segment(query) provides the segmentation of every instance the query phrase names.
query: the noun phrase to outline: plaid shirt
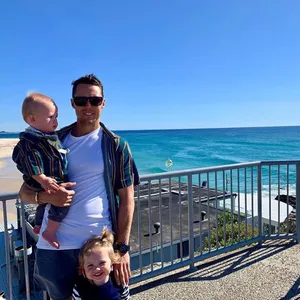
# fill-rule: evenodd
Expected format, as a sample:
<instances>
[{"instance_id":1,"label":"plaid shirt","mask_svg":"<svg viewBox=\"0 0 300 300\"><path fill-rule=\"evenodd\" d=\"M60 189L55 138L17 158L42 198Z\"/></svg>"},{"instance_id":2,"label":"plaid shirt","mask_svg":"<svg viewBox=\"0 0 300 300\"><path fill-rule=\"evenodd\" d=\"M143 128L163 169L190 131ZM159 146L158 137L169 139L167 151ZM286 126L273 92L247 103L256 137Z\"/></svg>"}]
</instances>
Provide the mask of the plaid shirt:
<instances>
[{"instance_id":1,"label":"plaid shirt","mask_svg":"<svg viewBox=\"0 0 300 300\"><path fill-rule=\"evenodd\" d=\"M52 145L48 141L46 137L42 137L28 132L21 132L19 136L20 140L14 148L12 156L13 161L16 163L18 169L23 175L23 179L30 187L37 189L41 189L40 184L31 177L34 175L42 174L55 179L59 183L63 182L68 180L67 175L67 162L65 154L61 153Z\"/></svg>"},{"instance_id":2,"label":"plaid shirt","mask_svg":"<svg viewBox=\"0 0 300 300\"><path fill-rule=\"evenodd\" d=\"M119 204L119 199L117 195L117 190L126 187L139 184L139 175L130 150L129 144L124 140L110 131L100 121L100 125L103 131L102 145L102 149L104 161L104 179L108 198L110 213L112 224L112 230L117 234L117 220ZM70 125L61 129L57 133L62 143L68 135L74 127L76 123Z\"/></svg>"}]
</instances>

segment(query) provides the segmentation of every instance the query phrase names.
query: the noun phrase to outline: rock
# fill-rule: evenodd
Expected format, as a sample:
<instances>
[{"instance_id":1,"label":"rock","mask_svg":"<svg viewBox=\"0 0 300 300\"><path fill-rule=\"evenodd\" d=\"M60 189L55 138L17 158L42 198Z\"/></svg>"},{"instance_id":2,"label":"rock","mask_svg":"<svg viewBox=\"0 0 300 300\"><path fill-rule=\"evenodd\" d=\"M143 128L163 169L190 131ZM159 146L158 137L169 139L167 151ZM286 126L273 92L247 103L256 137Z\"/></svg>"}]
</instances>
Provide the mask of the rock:
<instances>
[{"instance_id":1,"label":"rock","mask_svg":"<svg viewBox=\"0 0 300 300\"><path fill-rule=\"evenodd\" d=\"M275 198L275 200L278 200L285 203L289 202L289 206L290 205L294 208L292 209L296 209L296 197L292 196L288 195L290 196L284 195L277 195Z\"/></svg>"},{"instance_id":2,"label":"rock","mask_svg":"<svg viewBox=\"0 0 300 300\"><path fill-rule=\"evenodd\" d=\"M283 233L295 233L296 231L296 212L291 212L285 220L285 221L280 224L281 229L280 232Z\"/></svg>"}]
</instances>

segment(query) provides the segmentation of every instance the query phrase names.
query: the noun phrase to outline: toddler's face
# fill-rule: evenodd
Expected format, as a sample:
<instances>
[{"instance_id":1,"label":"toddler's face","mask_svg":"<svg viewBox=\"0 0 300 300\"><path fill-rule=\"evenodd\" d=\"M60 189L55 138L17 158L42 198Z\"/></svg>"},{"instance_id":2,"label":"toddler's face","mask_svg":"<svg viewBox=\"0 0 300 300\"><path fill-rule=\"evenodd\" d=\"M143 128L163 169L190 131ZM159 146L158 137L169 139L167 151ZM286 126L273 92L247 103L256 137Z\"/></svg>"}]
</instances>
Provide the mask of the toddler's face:
<instances>
[{"instance_id":1,"label":"toddler's face","mask_svg":"<svg viewBox=\"0 0 300 300\"><path fill-rule=\"evenodd\" d=\"M34 115L34 121L30 125L39 130L46 133L50 133L55 131L58 125L57 116L58 118L58 110L56 106L52 102L48 102L39 109Z\"/></svg>"},{"instance_id":2,"label":"toddler's face","mask_svg":"<svg viewBox=\"0 0 300 300\"><path fill-rule=\"evenodd\" d=\"M97 247L94 247L89 255L84 256L84 269L85 275L88 279L93 281L95 285L102 285L106 283L109 279L109 275L111 270L111 261L109 256L109 252L108 248L96 246Z\"/></svg>"}]
</instances>

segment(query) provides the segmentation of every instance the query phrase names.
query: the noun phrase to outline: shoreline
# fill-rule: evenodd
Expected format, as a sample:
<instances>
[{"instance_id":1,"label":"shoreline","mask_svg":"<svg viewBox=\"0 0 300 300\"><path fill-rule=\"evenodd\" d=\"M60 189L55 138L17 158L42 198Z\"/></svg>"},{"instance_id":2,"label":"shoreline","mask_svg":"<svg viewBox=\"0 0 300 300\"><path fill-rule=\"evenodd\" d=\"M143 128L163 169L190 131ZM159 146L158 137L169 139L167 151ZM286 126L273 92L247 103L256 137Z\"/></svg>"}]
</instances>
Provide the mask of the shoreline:
<instances>
[{"instance_id":1,"label":"shoreline","mask_svg":"<svg viewBox=\"0 0 300 300\"><path fill-rule=\"evenodd\" d=\"M14 147L20 139L17 138L5 138L0 140L0 194L5 194L18 193L18 192L23 181L22 179L22 175L17 169L14 163L11 158L12 152ZM17 220L17 211L15 205L15 201L11 200L6 201L7 215L8 221ZM0 222L3 222L3 203L0 207Z\"/></svg>"}]
</instances>

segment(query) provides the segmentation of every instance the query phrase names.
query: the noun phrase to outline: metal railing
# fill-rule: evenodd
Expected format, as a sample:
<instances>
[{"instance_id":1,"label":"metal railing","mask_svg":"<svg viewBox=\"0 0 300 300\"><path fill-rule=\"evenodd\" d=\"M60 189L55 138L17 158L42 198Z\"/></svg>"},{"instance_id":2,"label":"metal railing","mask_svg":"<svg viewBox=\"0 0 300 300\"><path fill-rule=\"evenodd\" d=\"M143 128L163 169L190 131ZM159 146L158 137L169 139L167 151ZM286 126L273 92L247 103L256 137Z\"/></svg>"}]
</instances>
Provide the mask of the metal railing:
<instances>
[{"instance_id":1,"label":"metal railing","mask_svg":"<svg viewBox=\"0 0 300 300\"><path fill-rule=\"evenodd\" d=\"M136 207L134 215L131 237L131 266L133 275L131 282L136 282L186 266L192 269L198 261L254 243L260 243L269 239L293 239L300 242L300 211L299 207L300 187L300 161L264 161L172 172L141 176L141 183L135 190L135 197ZM7 292L13 300L11 264L11 255L9 251L10 235L7 218L6 201L17 200L17 194L0 196L3 206L7 285ZM27 253L28 224L24 217L26 208L22 202L19 206L19 219L18 224L22 229L24 273L26 292L26 299L30 299L30 280Z\"/></svg>"}]
</instances>

